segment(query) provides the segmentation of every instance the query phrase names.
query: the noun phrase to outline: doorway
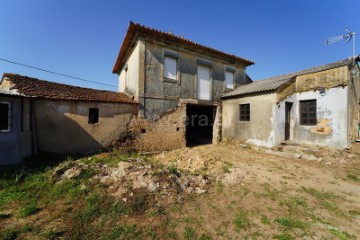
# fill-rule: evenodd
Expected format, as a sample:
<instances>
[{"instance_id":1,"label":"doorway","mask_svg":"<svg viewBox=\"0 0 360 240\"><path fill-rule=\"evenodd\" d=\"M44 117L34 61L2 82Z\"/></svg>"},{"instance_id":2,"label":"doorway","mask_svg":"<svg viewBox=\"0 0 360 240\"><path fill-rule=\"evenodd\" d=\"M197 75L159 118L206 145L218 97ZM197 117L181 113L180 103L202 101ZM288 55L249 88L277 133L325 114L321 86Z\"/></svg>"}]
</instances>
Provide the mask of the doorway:
<instances>
[{"instance_id":1,"label":"doorway","mask_svg":"<svg viewBox=\"0 0 360 240\"><path fill-rule=\"evenodd\" d=\"M216 111L216 107L212 106L196 105L192 104L188 104L186 108L187 119L186 126L186 146L193 146L205 144L212 144L214 118Z\"/></svg>"},{"instance_id":2,"label":"doorway","mask_svg":"<svg viewBox=\"0 0 360 240\"><path fill-rule=\"evenodd\" d=\"M290 125L291 117L291 111L293 104L292 102L285 102L285 141L291 139Z\"/></svg>"}]
</instances>

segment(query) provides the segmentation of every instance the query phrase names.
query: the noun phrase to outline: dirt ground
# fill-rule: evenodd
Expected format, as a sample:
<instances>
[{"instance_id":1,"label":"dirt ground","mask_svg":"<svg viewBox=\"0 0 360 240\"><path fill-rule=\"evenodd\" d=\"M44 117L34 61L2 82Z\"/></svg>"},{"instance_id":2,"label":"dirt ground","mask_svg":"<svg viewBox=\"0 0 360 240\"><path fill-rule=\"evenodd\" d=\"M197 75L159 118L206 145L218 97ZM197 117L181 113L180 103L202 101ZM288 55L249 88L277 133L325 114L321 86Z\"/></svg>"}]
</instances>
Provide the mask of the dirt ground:
<instances>
[{"instance_id":1,"label":"dirt ground","mask_svg":"<svg viewBox=\"0 0 360 240\"><path fill-rule=\"evenodd\" d=\"M245 177L240 183L219 185L211 190L208 194L197 197L193 203L185 205L181 211L182 218L188 215L190 219L197 212L198 225L195 229L201 229L217 239L242 239L243 237L251 239L266 239L270 238L287 239L297 238L306 239L348 239L360 237L360 144L354 144L350 150L337 151L332 149L311 147L307 146L291 147L288 154L283 154L284 149L279 148L273 151L233 142L223 144L202 146L177 150L158 155L154 158L163 164L173 164L182 169L198 172L204 172L214 177L224 172L230 172L234 169L241 169ZM311 160L299 159L298 148L318 156ZM236 214L245 215L244 226L236 227Z\"/></svg>"},{"instance_id":2,"label":"dirt ground","mask_svg":"<svg viewBox=\"0 0 360 240\"><path fill-rule=\"evenodd\" d=\"M45 171L31 175L21 184L15 182L9 177L1 179L0 194L0 239L176 239L202 240L211 239L278 239L282 240L301 239L357 239L360 235L360 144L354 144L351 149L338 150L308 146L284 146L269 150L236 142L226 142L216 145L206 145L169 151L150 156L137 156L130 158L113 152L100 154L75 161L67 161ZM29 208L29 199L36 204Z\"/></svg>"}]
</instances>

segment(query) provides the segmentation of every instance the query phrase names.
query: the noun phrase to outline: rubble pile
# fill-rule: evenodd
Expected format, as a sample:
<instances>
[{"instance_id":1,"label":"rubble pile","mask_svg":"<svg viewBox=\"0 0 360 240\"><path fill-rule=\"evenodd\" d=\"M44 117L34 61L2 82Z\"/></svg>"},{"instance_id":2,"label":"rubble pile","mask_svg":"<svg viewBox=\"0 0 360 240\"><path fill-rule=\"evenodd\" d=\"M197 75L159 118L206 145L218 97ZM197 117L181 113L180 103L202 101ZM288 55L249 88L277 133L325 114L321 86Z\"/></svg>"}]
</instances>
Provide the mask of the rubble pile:
<instances>
[{"instance_id":1,"label":"rubble pile","mask_svg":"<svg viewBox=\"0 0 360 240\"><path fill-rule=\"evenodd\" d=\"M205 193L209 190L210 181L207 175L192 175L185 172L181 172L176 169L166 168L155 166L139 158L126 161L119 162L116 167L110 167L105 164L86 164L80 161L67 162L57 167L54 171L52 177L55 182L60 182L64 180L77 178L86 172L92 171L95 174L90 178L89 183L94 184L100 184L106 187L109 194L118 199L127 200L127 196L131 196L133 192L160 193L155 196L157 197L182 194L200 194Z\"/></svg>"}]
</instances>

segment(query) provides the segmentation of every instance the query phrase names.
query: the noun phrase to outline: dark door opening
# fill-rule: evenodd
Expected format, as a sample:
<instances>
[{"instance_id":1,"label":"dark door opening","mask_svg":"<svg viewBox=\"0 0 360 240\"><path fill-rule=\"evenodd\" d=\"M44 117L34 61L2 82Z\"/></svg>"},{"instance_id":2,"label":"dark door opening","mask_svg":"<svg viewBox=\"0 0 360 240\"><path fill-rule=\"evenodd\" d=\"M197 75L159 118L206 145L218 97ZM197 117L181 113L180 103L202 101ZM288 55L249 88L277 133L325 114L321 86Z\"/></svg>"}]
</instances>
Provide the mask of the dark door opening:
<instances>
[{"instance_id":1,"label":"dark door opening","mask_svg":"<svg viewBox=\"0 0 360 240\"><path fill-rule=\"evenodd\" d=\"M290 131L290 126L291 114L291 110L293 103L289 102L285 102L285 141L288 140L290 140L291 136Z\"/></svg>"},{"instance_id":2,"label":"dark door opening","mask_svg":"<svg viewBox=\"0 0 360 240\"><path fill-rule=\"evenodd\" d=\"M186 110L187 117L186 134L186 142L187 146L192 146L204 144L212 144L214 118L216 107L212 106L194 105L188 103Z\"/></svg>"}]
</instances>

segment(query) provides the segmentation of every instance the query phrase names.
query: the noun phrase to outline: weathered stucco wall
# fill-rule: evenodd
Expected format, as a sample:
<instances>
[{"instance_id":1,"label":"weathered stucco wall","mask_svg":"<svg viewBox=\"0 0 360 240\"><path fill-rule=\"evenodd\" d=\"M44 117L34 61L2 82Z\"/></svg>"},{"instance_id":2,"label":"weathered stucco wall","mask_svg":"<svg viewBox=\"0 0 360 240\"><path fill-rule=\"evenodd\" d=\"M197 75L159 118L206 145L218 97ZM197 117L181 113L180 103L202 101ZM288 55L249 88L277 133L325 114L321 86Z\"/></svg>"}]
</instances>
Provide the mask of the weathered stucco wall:
<instances>
[{"instance_id":1,"label":"weathered stucco wall","mask_svg":"<svg viewBox=\"0 0 360 240\"><path fill-rule=\"evenodd\" d=\"M25 158L31 156L32 152L32 146L30 124L30 116L29 112L30 108L29 99L18 98L14 97L4 97L0 96L0 102L7 102L11 104L12 124L10 132L0 132L0 165L7 165L19 163Z\"/></svg>"},{"instance_id":2,"label":"weathered stucco wall","mask_svg":"<svg viewBox=\"0 0 360 240\"><path fill-rule=\"evenodd\" d=\"M274 121L273 117L275 114L277 97L276 93L268 93L270 94L255 95L234 99L224 99L222 102L222 138L232 138L242 140L252 144L268 147L272 147L275 143L274 128ZM239 104L250 103L251 112L250 121L239 121Z\"/></svg>"},{"instance_id":3,"label":"weathered stucco wall","mask_svg":"<svg viewBox=\"0 0 360 240\"><path fill-rule=\"evenodd\" d=\"M357 74L352 74L352 77L350 78L348 92L349 90L348 97L348 115L349 113L348 120L349 118L348 127L348 145L350 145L355 139L360 138L359 134L360 116L360 76ZM359 73L359 68L357 64L355 68L357 73L358 71Z\"/></svg>"},{"instance_id":4,"label":"weathered stucco wall","mask_svg":"<svg viewBox=\"0 0 360 240\"><path fill-rule=\"evenodd\" d=\"M323 71L310 74L301 75L296 78L296 92L303 92L311 90L315 90L321 88L329 89L334 87L343 86L348 86L349 74L348 66L344 66L342 67L336 68Z\"/></svg>"},{"instance_id":5,"label":"weathered stucco wall","mask_svg":"<svg viewBox=\"0 0 360 240\"><path fill-rule=\"evenodd\" d=\"M317 90L321 88L328 89L341 86L347 86L349 79L349 73L348 66L342 66L344 67L335 68L323 71L297 76L289 82L283 86L278 89L278 102L279 102L296 93L302 92L313 91Z\"/></svg>"},{"instance_id":6,"label":"weathered stucco wall","mask_svg":"<svg viewBox=\"0 0 360 240\"><path fill-rule=\"evenodd\" d=\"M140 111L147 119L152 120L163 113L177 106L179 99L197 99L197 68L199 59L206 60L212 63L211 70L211 92L212 98L211 102L218 102L222 93L225 91L225 66L233 66L235 69L234 80L235 86L244 83L246 75L244 66L234 65L212 58L198 54L194 54L186 51L186 50L168 46L151 40L146 40L145 47L145 77L143 93L140 89ZM179 81L175 82L164 81L163 74L164 50L171 50L177 52L179 57L178 60L180 75Z\"/></svg>"},{"instance_id":7,"label":"weathered stucco wall","mask_svg":"<svg viewBox=\"0 0 360 240\"><path fill-rule=\"evenodd\" d=\"M333 88L326 90L325 94L320 94L319 91L312 91L296 93L283 101L279 103L279 107L277 111L277 125L275 134L279 137L276 142L278 144L285 139L284 127L285 125L285 102L292 102L293 104L291 114L292 121L290 130L292 138L295 142L305 144L314 144L322 146L328 146L338 148L344 148L348 147L347 128L347 118L348 114L347 109L347 102L348 86L343 87ZM317 126L312 126L300 125L300 111L299 107L302 100L316 100L317 104Z\"/></svg>"},{"instance_id":8,"label":"weathered stucco wall","mask_svg":"<svg viewBox=\"0 0 360 240\"><path fill-rule=\"evenodd\" d=\"M127 126L133 114L137 113L137 104L131 104L108 103L92 102L68 101L61 101L43 100L37 99L34 105L34 111L36 119L37 144L40 151L65 155L84 154L105 148L109 146L121 135L127 131ZM99 122L95 124L88 124L89 108L99 108Z\"/></svg>"},{"instance_id":9,"label":"weathered stucco wall","mask_svg":"<svg viewBox=\"0 0 360 240\"><path fill-rule=\"evenodd\" d=\"M130 53L125 65L123 66L127 66L127 77L125 68L122 69L119 75L119 84L118 84L120 92L124 92L131 96L134 96L135 100L138 100L137 97L139 93L139 85L138 87L139 79L139 75L140 53L140 47L142 43L141 41L136 41L136 46L131 53ZM125 81L126 77L128 82L128 86L126 88L125 84Z\"/></svg>"}]
</instances>

